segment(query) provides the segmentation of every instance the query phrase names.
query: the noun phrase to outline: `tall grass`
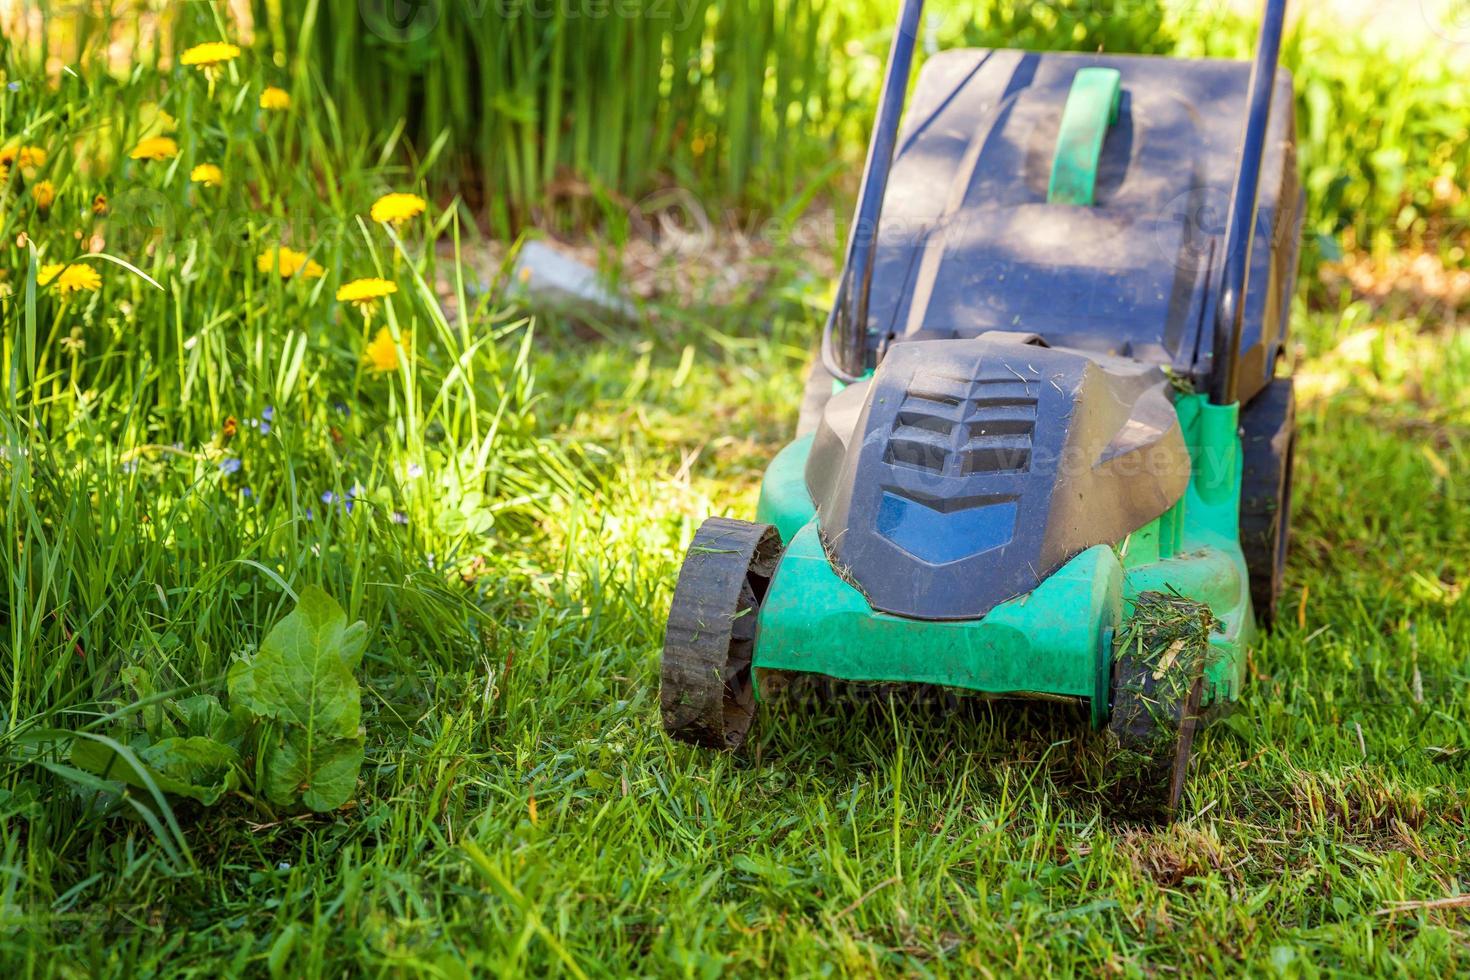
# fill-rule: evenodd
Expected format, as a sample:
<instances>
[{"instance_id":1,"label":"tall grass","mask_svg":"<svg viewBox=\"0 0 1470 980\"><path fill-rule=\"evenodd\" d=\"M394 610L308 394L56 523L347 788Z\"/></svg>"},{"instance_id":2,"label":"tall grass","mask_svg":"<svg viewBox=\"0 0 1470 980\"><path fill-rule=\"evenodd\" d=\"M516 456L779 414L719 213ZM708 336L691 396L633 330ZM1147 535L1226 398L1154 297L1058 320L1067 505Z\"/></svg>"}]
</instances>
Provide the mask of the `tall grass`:
<instances>
[{"instance_id":1,"label":"tall grass","mask_svg":"<svg viewBox=\"0 0 1470 980\"><path fill-rule=\"evenodd\" d=\"M596 213L600 201L626 207L628 200L670 177L726 199L776 200L822 166L823 131L832 131L853 105L842 89L842 65L830 53L836 21L821 0L625 0L619 3L444 2L421 5L407 22L396 25L355 2L313 0L301 5L264 5L263 15L290 50L279 53L332 86L350 128L378 125L385 119L405 119L410 140L424 148L443 135L456 166L449 175L500 229L529 220L551 223Z\"/></svg>"},{"instance_id":2,"label":"tall grass","mask_svg":"<svg viewBox=\"0 0 1470 980\"><path fill-rule=\"evenodd\" d=\"M50 81L0 39L0 151L7 161L0 195L0 664L0 812L19 790L46 798L56 808L31 830L30 846L62 850L130 802L66 763L67 743L81 731L128 742L141 735L126 671L142 670L160 691L216 693L233 657L251 648L305 584L320 584L354 612L387 626L369 661L400 682L496 653L497 611L514 607L531 587L515 541L535 533L546 512L584 487L580 462L536 428L530 323L497 306L494 290L471 303L460 258L458 209L429 213L395 226L367 217L380 192L423 190L411 173L377 164L380 141L341 139L330 95L298 89L288 110L263 108L261 94L284 75L248 53L215 71L139 68L120 78L84 63ZM339 284L363 277L385 277L397 290L367 313L333 298ZM268 257L283 246L298 249L306 266L287 278ZM369 338L382 330L393 353L381 371L365 359ZM67 274L95 273L92 285L66 290ZM203 184L194 168L217 165L220 179ZM139 152L150 139L171 141L151 158Z\"/></svg>"}]
</instances>

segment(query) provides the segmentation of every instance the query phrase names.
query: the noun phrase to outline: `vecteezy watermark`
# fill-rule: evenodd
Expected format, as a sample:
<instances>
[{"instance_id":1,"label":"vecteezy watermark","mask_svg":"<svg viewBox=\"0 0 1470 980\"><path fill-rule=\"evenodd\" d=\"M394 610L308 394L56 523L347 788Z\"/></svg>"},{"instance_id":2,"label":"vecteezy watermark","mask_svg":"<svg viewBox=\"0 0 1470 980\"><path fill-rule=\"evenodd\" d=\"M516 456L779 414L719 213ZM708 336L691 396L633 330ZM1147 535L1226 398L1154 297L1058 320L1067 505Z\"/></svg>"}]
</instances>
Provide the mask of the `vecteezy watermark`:
<instances>
[{"instance_id":1,"label":"vecteezy watermark","mask_svg":"<svg viewBox=\"0 0 1470 980\"><path fill-rule=\"evenodd\" d=\"M408 44L425 38L435 29L441 18L444 0L358 0L359 12L369 31L388 42Z\"/></svg>"},{"instance_id":2,"label":"vecteezy watermark","mask_svg":"<svg viewBox=\"0 0 1470 980\"><path fill-rule=\"evenodd\" d=\"M284 244L309 248L312 242L336 240L355 229L355 216L324 216L311 207L287 208L284 213L268 220L249 207L237 203L204 208L186 198L145 186L128 187L110 201L103 227L108 250L137 258L171 252L182 246L194 251L221 251L242 246L257 252Z\"/></svg>"},{"instance_id":3,"label":"vecteezy watermark","mask_svg":"<svg viewBox=\"0 0 1470 980\"><path fill-rule=\"evenodd\" d=\"M708 251L715 243L716 233L706 210L692 192L676 186L647 195L628 209L629 224L657 237L668 251L682 259L697 259Z\"/></svg>"},{"instance_id":4,"label":"vecteezy watermark","mask_svg":"<svg viewBox=\"0 0 1470 980\"><path fill-rule=\"evenodd\" d=\"M1230 195L1227 191L1209 187L1198 187L1178 194L1165 204L1155 231L1156 242L1163 257L1181 272L1193 272L1208 262L1212 242L1224 239L1229 213Z\"/></svg>"},{"instance_id":5,"label":"vecteezy watermark","mask_svg":"<svg viewBox=\"0 0 1470 980\"><path fill-rule=\"evenodd\" d=\"M1457 44L1470 43L1470 0L1419 0L1420 9L1425 22L1433 33L1447 41Z\"/></svg>"}]
</instances>

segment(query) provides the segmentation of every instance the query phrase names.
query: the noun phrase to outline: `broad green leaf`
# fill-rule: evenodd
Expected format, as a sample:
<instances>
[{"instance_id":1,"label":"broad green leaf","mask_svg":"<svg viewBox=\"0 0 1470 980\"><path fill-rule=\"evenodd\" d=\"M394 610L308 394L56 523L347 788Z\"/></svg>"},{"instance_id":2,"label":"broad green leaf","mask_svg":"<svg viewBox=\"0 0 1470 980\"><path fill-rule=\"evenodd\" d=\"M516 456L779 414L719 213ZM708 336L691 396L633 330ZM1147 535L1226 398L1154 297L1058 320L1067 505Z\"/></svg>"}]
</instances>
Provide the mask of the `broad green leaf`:
<instances>
[{"instance_id":1,"label":"broad green leaf","mask_svg":"<svg viewBox=\"0 0 1470 980\"><path fill-rule=\"evenodd\" d=\"M229 746L198 736L166 738L152 745L134 750L134 754L156 786L165 793L194 799L206 805L212 805L239 785L238 754ZM138 769L107 744L89 739L78 739L72 745L71 760L77 767L102 777L146 790L146 783Z\"/></svg>"},{"instance_id":2,"label":"broad green leaf","mask_svg":"<svg viewBox=\"0 0 1470 980\"><path fill-rule=\"evenodd\" d=\"M228 679L232 709L276 722L275 744L262 746L267 797L279 805L294 805L298 800L313 810L333 810L351 797L363 756L363 740L360 731L360 692L353 672L360 662L367 636L364 623L349 624L340 606L317 587L302 590L297 607L268 633L255 657L232 666Z\"/></svg>"},{"instance_id":3,"label":"broad green leaf","mask_svg":"<svg viewBox=\"0 0 1470 980\"><path fill-rule=\"evenodd\" d=\"M201 694L168 703L170 710L179 720L188 734L204 736L239 750L243 738L253 720L250 714L244 707L236 706L229 710L225 709L215 695Z\"/></svg>"},{"instance_id":4,"label":"broad green leaf","mask_svg":"<svg viewBox=\"0 0 1470 980\"><path fill-rule=\"evenodd\" d=\"M279 743L270 749L265 760L267 797L276 805L291 805L299 798L306 807L319 812L334 810L348 801L352 796L364 755L362 738L342 740L310 739L299 729L288 729Z\"/></svg>"},{"instance_id":5,"label":"broad green leaf","mask_svg":"<svg viewBox=\"0 0 1470 980\"><path fill-rule=\"evenodd\" d=\"M201 694L167 702L170 712L188 734L215 737L215 733L224 723L229 715L214 695Z\"/></svg>"},{"instance_id":6,"label":"broad green leaf","mask_svg":"<svg viewBox=\"0 0 1470 980\"><path fill-rule=\"evenodd\" d=\"M352 671L359 664L366 639L366 626L360 622L349 626L341 607L321 590L310 586L302 591L297 607L270 631L253 659L236 663L229 672L228 685L232 704L244 706L258 717L268 718L303 729L309 739L349 739L357 737L360 715L360 693Z\"/></svg>"}]
</instances>

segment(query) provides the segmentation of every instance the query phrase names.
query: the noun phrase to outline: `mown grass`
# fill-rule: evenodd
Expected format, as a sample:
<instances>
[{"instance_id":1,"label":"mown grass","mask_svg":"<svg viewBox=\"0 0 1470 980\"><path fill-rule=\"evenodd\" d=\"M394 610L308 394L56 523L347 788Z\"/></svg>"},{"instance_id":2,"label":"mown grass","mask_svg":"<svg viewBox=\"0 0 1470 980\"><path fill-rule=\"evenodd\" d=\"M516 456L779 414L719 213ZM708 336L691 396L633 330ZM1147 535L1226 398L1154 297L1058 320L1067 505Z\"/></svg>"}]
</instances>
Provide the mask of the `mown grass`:
<instances>
[{"instance_id":1,"label":"mown grass","mask_svg":"<svg viewBox=\"0 0 1470 980\"><path fill-rule=\"evenodd\" d=\"M1470 351L1462 337L1424 335L1401 323L1360 341L1361 310L1309 318L1304 379L1315 386L1305 415L1298 534L1284 625L1254 656L1252 681L1239 714L1206 734L1184 820L1160 831L1108 823L1089 791L1083 718L1003 705L823 707L763 715L760 742L733 759L674 745L658 734L655 661L670 585L691 526L709 510L747 513L761 460L780 443L794 402L807 323L753 303L777 325L730 356L700 358L676 388L686 330L651 343L600 344L579 367L548 350L539 365L548 384L574 392L543 424L602 450L588 498L544 521L545 540L520 559L542 573L505 583L484 645L436 658L425 644L467 634L457 616L427 615L419 622L366 605L376 636L367 668L369 757L356 807L327 817L269 816L239 800L212 811L175 807L193 860L171 859L142 825L30 765L12 772L12 788L35 782L41 795L6 819L11 955L45 968L62 946L80 973L167 964L211 972L231 964L288 973L338 972L349 964L459 975L470 970L636 972L960 970L1093 972L1167 969L1446 974L1465 968L1465 909L1412 906L1466 893L1467 738L1466 497L1440 466L1464 472ZM212 619L244 646L258 621L215 603Z\"/></svg>"},{"instance_id":2,"label":"mown grass","mask_svg":"<svg viewBox=\"0 0 1470 980\"><path fill-rule=\"evenodd\" d=\"M1470 499L1470 341L1455 326L1384 320L1363 303L1297 312L1303 415L1295 549L1280 629L1257 649L1240 712L1205 734L1183 819L1162 830L1111 823L1094 798L1091 747L1081 716L1007 704L882 701L763 710L757 740L733 758L670 743L658 730L656 652L682 549L706 514L750 515L762 466L790 434L823 289L800 250L777 248L727 301L653 304L640 328L588 333L551 319L531 326L453 259L460 209L438 209L390 233L364 216L380 192L422 190L428 167L404 168L392 139L340 128L327 90L248 51L210 86L200 73L62 76L56 89L10 64L0 106L4 138L48 147L47 163L5 184L0 312L5 346L0 573L0 959L25 974L567 974L1209 972L1452 975L1466 970L1470 712ZM162 691L220 693L230 659L250 652L305 584L321 584L373 630L361 675L368 757L353 805L319 816L270 807L250 783L213 809L99 783L69 764L69 732L138 736L143 705L120 672L142 666ZM363 319L332 296L340 282L370 274L399 285L372 324L395 327L406 358L396 373L365 370ZM97 269L102 288L66 299L36 281L41 266L70 259ZM259 252L283 242L308 252L324 273L311 281L259 272ZM165 120L175 118L176 160L132 162L127 151ZM287 84L294 107L274 116L256 108L265 83ZM207 189L186 180L197 162L219 162L226 184ZM31 188L49 177L58 198L43 218ZM114 210L92 214L100 190Z\"/></svg>"}]
</instances>

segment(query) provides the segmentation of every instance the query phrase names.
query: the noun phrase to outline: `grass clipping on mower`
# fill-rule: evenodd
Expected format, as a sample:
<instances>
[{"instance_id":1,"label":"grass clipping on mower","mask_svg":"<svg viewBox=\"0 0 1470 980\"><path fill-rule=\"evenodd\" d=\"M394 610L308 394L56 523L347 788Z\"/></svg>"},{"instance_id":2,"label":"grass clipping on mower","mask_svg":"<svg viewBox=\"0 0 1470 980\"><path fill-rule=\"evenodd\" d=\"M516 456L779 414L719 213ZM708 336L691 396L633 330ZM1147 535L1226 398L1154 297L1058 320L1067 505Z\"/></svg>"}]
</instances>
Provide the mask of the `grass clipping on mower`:
<instances>
[{"instance_id":1,"label":"grass clipping on mower","mask_svg":"<svg viewBox=\"0 0 1470 980\"><path fill-rule=\"evenodd\" d=\"M1133 615L1120 627L1114 647L1115 685L1112 714L1108 727L1108 795L1129 811L1140 814L1157 807L1160 787L1167 785L1179 738L1181 723L1192 687L1207 667L1212 653L1210 637L1219 622L1207 605L1175 593L1151 591L1140 593L1134 601Z\"/></svg>"}]
</instances>

